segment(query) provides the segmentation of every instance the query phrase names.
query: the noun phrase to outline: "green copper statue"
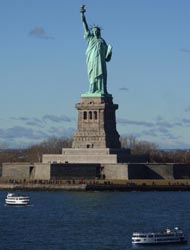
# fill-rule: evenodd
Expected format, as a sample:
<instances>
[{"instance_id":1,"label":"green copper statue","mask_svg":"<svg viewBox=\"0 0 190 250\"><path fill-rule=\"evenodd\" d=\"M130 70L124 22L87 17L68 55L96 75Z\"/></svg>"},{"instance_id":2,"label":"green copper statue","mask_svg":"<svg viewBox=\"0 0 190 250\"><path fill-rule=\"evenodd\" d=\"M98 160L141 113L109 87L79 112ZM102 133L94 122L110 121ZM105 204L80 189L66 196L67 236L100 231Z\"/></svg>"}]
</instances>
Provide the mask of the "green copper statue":
<instances>
[{"instance_id":1,"label":"green copper statue","mask_svg":"<svg viewBox=\"0 0 190 250\"><path fill-rule=\"evenodd\" d=\"M112 48L109 44L108 46L105 41L101 37L101 28L97 26L93 26L91 30L89 28L84 14L86 10L84 5L82 5L80 10L83 24L85 33L84 36L87 42L86 59L88 75L89 83L90 83L89 88L88 95L94 94L103 95L107 95L107 73L106 62L110 61L111 60L112 52Z\"/></svg>"}]
</instances>

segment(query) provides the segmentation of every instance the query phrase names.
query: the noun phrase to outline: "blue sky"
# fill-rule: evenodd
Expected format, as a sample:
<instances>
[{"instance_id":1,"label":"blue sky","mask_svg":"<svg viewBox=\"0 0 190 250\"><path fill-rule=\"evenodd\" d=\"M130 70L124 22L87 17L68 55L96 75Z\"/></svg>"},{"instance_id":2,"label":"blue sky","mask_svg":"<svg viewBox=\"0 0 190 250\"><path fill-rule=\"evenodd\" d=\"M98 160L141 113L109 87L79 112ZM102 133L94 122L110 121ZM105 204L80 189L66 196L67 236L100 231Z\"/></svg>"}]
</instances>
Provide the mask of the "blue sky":
<instances>
[{"instance_id":1,"label":"blue sky","mask_svg":"<svg viewBox=\"0 0 190 250\"><path fill-rule=\"evenodd\" d=\"M0 0L1 5L0 12L0 29L1 33L0 56L0 147L22 147L42 141L51 136L71 136L76 129L77 121L77 112L74 105L80 101L80 95L88 90L88 84L85 57L86 44L83 38L83 29L80 17L80 5L85 4L87 9L86 16L89 24L96 24L102 27L102 37L113 46L113 56L108 65L108 90L113 96L114 103L120 104L116 114L117 118L117 130L121 136L132 135L141 141L147 141L155 143L161 148L190 148L190 100L189 96L190 84L190 33L189 29L190 19L190 0L184 0L88 0L84 1L76 0Z\"/></svg>"}]
</instances>

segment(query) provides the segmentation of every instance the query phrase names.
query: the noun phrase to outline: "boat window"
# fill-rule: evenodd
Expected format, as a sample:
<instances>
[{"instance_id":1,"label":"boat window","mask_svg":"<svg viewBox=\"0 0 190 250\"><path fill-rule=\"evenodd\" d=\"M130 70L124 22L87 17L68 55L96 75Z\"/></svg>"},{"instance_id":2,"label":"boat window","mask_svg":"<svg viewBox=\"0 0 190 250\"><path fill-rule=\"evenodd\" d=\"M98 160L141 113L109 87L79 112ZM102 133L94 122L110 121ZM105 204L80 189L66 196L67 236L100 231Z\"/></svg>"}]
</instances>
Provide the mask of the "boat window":
<instances>
[{"instance_id":1,"label":"boat window","mask_svg":"<svg viewBox=\"0 0 190 250\"><path fill-rule=\"evenodd\" d=\"M142 240L138 239L134 239L136 240L132 240L132 242L140 242Z\"/></svg>"}]
</instances>

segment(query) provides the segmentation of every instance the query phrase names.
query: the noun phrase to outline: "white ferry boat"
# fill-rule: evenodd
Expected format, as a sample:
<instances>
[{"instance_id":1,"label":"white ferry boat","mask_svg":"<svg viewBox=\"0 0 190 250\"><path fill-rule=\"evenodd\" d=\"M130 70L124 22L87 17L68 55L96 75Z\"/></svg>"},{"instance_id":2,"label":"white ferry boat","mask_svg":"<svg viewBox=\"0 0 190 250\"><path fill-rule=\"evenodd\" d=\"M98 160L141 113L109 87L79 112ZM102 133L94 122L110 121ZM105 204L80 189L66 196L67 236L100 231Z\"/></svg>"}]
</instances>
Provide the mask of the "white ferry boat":
<instances>
[{"instance_id":1,"label":"white ferry boat","mask_svg":"<svg viewBox=\"0 0 190 250\"><path fill-rule=\"evenodd\" d=\"M13 193L8 193L6 198L5 200L5 204L8 205L14 205L12 206L21 205L29 205L30 203L30 199L28 195L17 195Z\"/></svg>"},{"instance_id":2,"label":"white ferry boat","mask_svg":"<svg viewBox=\"0 0 190 250\"><path fill-rule=\"evenodd\" d=\"M161 232L151 232L147 233L143 232L134 232L132 236L132 244L135 245L141 245L160 244L185 244L187 243L187 239L182 230L177 227L176 226L173 230L167 229Z\"/></svg>"}]
</instances>

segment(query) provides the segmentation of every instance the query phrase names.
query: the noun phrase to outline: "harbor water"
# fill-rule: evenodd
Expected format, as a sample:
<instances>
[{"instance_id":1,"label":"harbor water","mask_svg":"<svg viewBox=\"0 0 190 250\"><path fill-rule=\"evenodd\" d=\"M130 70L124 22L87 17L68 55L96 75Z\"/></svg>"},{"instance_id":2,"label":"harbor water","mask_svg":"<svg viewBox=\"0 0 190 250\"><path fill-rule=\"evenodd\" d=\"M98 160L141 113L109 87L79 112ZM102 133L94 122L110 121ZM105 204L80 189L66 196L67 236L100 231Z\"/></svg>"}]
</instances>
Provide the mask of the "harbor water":
<instances>
[{"instance_id":1,"label":"harbor water","mask_svg":"<svg viewBox=\"0 0 190 250\"><path fill-rule=\"evenodd\" d=\"M13 207L5 206L3 202L8 192L2 191L0 193L0 249L5 250L125 250L144 249L155 250L183 250L190 249L190 240L187 245L135 247L131 246L131 236L134 231L159 231L168 228L173 228L177 226L190 235L190 192L68 192L64 191L50 192L27 192L31 199L31 205L24 207ZM19 192L25 194L25 192Z\"/></svg>"}]
</instances>

